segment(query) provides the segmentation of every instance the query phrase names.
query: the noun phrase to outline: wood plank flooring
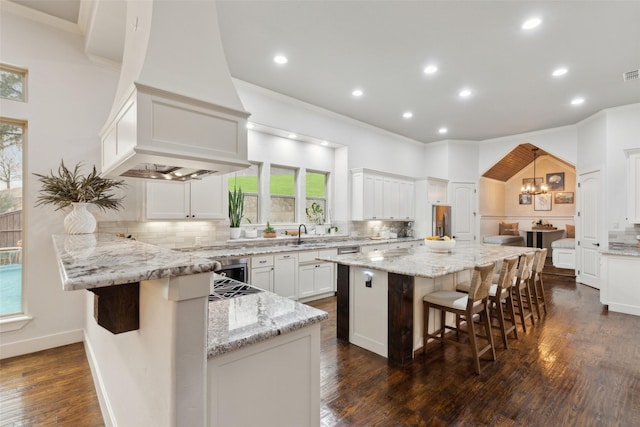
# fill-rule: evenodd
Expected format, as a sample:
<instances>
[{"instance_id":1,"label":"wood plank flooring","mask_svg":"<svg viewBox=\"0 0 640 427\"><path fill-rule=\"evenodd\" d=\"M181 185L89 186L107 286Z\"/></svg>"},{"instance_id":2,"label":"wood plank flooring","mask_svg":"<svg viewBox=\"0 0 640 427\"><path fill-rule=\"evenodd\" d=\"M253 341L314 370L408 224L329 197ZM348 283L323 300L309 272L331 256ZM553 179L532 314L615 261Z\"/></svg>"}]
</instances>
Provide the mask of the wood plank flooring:
<instances>
[{"instance_id":1,"label":"wood plank flooring","mask_svg":"<svg viewBox=\"0 0 640 427\"><path fill-rule=\"evenodd\" d=\"M426 355L419 355L411 366L393 367L383 358L353 345L336 340L335 297L310 304L331 313L322 326L321 379L321 418L323 426L582 426L640 426L640 318L606 311L600 304L598 291L575 283L571 275L544 274L550 313L543 322L539 322L517 341L510 340L510 350L497 349L497 362L485 362L482 375L474 375L469 354L456 346L431 346ZM0 426L103 426L82 343L33 354L0 361Z\"/></svg>"}]
</instances>

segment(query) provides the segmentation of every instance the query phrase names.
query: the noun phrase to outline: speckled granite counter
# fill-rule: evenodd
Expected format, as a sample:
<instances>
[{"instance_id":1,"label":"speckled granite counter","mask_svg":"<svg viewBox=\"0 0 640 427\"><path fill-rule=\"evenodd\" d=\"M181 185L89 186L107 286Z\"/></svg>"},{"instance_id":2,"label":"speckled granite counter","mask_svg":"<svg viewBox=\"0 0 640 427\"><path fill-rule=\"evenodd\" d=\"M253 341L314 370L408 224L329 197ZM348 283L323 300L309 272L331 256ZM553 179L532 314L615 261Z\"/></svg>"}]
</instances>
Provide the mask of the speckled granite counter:
<instances>
[{"instance_id":1,"label":"speckled granite counter","mask_svg":"<svg viewBox=\"0 0 640 427\"><path fill-rule=\"evenodd\" d=\"M204 258L192 253L182 253L148 244L107 234L89 234L85 235L52 235L64 291L104 287L166 277L190 275L220 269L220 263Z\"/></svg>"},{"instance_id":2,"label":"speckled granite counter","mask_svg":"<svg viewBox=\"0 0 640 427\"><path fill-rule=\"evenodd\" d=\"M604 249L600 252L606 255L620 255L625 256L640 257L640 248L636 245L610 245L608 249Z\"/></svg>"},{"instance_id":3,"label":"speckled granite counter","mask_svg":"<svg viewBox=\"0 0 640 427\"><path fill-rule=\"evenodd\" d=\"M433 252L423 246L407 249L390 250L379 254L351 254L317 258L326 261L330 261L346 265L375 269L410 276L416 276L430 278L440 277L472 268L477 265L494 262L510 256L515 256L532 251L535 248L476 244L459 244L450 252L443 253Z\"/></svg>"},{"instance_id":4,"label":"speckled granite counter","mask_svg":"<svg viewBox=\"0 0 640 427\"><path fill-rule=\"evenodd\" d=\"M317 242L314 238L303 238L303 241L312 242L300 245L295 244L296 238L279 238L273 239L272 245L264 240L245 240L240 245L212 246L199 248L195 247L174 249L179 252L187 252L194 255L202 257L219 259L227 257L237 257L299 251L325 249L352 246L362 246L380 244L422 241L421 238L413 238L381 239L356 238L358 239L344 238L337 240L324 239Z\"/></svg>"},{"instance_id":5,"label":"speckled granite counter","mask_svg":"<svg viewBox=\"0 0 640 427\"><path fill-rule=\"evenodd\" d=\"M222 300L209 302L208 323L207 357L211 358L279 335L306 327L328 318L328 313L269 292L265 291L260 293Z\"/></svg>"}]
</instances>

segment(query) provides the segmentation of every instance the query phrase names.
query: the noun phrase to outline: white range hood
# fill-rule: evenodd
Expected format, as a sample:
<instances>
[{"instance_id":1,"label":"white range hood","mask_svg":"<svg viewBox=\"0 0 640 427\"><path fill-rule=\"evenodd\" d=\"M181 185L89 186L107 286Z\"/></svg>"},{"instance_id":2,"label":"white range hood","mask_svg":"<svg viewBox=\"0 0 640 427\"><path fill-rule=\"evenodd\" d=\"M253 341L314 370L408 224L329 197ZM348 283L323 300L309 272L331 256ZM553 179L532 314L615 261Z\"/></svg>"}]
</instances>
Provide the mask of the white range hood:
<instances>
[{"instance_id":1,"label":"white range hood","mask_svg":"<svg viewBox=\"0 0 640 427\"><path fill-rule=\"evenodd\" d=\"M231 79L221 41L218 27L216 3L208 0L163 0L145 1L129 0L127 4L127 22L125 44L120 79L114 104L106 124L101 131L102 147L102 175L110 177L127 176L146 178L184 180L212 173L226 173L248 167L246 122L250 114L244 110Z\"/></svg>"}]
</instances>

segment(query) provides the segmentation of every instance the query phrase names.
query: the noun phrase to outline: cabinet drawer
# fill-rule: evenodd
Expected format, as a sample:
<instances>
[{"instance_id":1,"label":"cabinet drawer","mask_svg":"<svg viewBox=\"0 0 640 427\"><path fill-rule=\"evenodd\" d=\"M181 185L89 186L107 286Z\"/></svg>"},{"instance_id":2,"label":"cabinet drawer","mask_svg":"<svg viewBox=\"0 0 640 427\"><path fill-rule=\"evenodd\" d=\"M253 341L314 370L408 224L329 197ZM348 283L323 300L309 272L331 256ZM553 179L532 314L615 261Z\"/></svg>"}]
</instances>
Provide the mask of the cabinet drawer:
<instances>
[{"instance_id":1,"label":"cabinet drawer","mask_svg":"<svg viewBox=\"0 0 640 427\"><path fill-rule=\"evenodd\" d=\"M318 256L323 257L337 256L337 251L338 250L335 248L330 249L318 250Z\"/></svg>"},{"instance_id":2,"label":"cabinet drawer","mask_svg":"<svg viewBox=\"0 0 640 427\"><path fill-rule=\"evenodd\" d=\"M315 251L304 251L298 252L298 262L301 263L311 263L316 261L316 257L318 256L318 252L317 250Z\"/></svg>"},{"instance_id":3,"label":"cabinet drawer","mask_svg":"<svg viewBox=\"0 0 640 427\"><path fill-rule=\"evenodd\" d=\"M269 266L273 266L274 264L274 258L271 254L267 256L256 256L251 258L252 268L262 267Z\"/></svg>"}]
</instances>

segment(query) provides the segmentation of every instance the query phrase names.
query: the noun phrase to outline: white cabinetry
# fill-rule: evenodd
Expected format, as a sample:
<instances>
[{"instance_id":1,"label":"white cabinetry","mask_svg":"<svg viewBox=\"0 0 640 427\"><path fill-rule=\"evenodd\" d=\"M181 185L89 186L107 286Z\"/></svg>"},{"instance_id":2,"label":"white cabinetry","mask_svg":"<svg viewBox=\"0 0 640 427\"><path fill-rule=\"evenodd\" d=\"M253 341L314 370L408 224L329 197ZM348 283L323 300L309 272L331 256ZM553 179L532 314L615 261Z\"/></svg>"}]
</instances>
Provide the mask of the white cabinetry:
<instances>
[{"instance_id":1,"label":"white cabinetry","mask_svg":"<svg viewBox=\"0 0 640 427\"><path fill-rule=\"evenodd\" d=\"M388 244L388 248L391 249L398 249L411 248L415 247L420 246L421 242L419 241L411 241L409 242L392 242Z\"/></svg>"},{"instance_id":2,"label":"white cabinetry","mask_svg":"<svg viewBox=\"0 0 640 427\"><path fill-rule=\"evenodd\" d=\"M279 254L274 256L274 292L279 295L285 297L295 300L298 298L298 264L297 253L288 253L284 254Z\"/></svg>"},{"instance_id":3,"label":"white cabinetry","mask_svg":"<svg viewBox=\"0 0 640 427\"><path fill-rule=\"evenodd\" d=\"M388 358L388 338L387 334L388 328L388 290L387 273L379 271L372 272L371 269L365 269L357 267L350 267L349 296L350 311L349 322L349 342Z\"/></svg>"},{"instance_id":4,"label":"white cabinetry","mask_svg":"<svg viewBox=\"0 0 640 427\"><path fill-rule=\"evenodd\" d=\"M315 260L319 256L333 256L337 255L337 249L326 249L328 250L298 252L298 256L299 270L298 268L299 298L304 299L325 294L330 294L335 291L334 268L334 263Z\"/></svg>"},{"instance_id":5,"label":"white cabinetry","mask_svg":"<svg viewBox=\"0 0 640 427\"><path fill-rule=\"evenodd\" d=\"M405 178L383 174L379 172L361 169L352 170L352 220L411 220L414 216L414 185L410 178Z\"/></svg>"},{"instance_id":6,"label":"white cabinetry","mask_svg":"<svg viewBox=\"0 0 640 427\"><path fill-rule=\"evenodd\" d=\"M434 204L440 204L447 203L448 199L447 194L448 181L436 178L427 178L427 199L429 203Z\"/></svg>"},{"instance_id":7,"label":"white cabinetry","mask_svg":"<svg viewBox=\"0 0 640 427\"><path fill-rule=\"evenodd\" d=\"M603 254L601 257L601 267L602 277L605 281L604 286L601 287L600 294L601 303L609 306L609 311L612 311L640 316L640 284L638 280L640 276L640 257Z\"/></svg>"},{"instance_id":8,"label":"white cabinetry","mask_svg":"<svg viewBox=\"0 0 640 427\"><path fill-rule=\"evenodd\" d=\"M211 176L188 182L147 181L146 186L146 219L222 219L226 218L224 202L225 200L224 181L222 176Z\"/></svg>"},{"instance_id":9,"label":"white cabinetry","mask_svg":"<svg viewBox=\"0 0 640 427\"><path fill-rule=\"evenodd\" d=\"M274 259L273 255L269 255L265 256L256 256L251 258L251 271L250 284L258 288L272 292L274 291Z\"/></svg>"},{"instance_id":10,"label":"white cabinetry","mask_svg":"<svg viewBox=\"0 0 640 427\"><path fill-rule=\"evenodd\" d=\"M627 199L628 207L628 221L633 224L640 224L640 149L631 149L625 150L628 160L627 177L628 195Z\"/></svg>"},{"instance_id":11,"label":"white cabinetry","mask_svg":"<svg viewBox=\"0 0 640 427\"><path fill-rule=\"evenodd\" d=\"M368 253L375 251L383 251L388 249L389 247L387 243L379 243L381 244L365 245L361 246L361 253L365 254Z\"/></svg>"}]
</instances>

